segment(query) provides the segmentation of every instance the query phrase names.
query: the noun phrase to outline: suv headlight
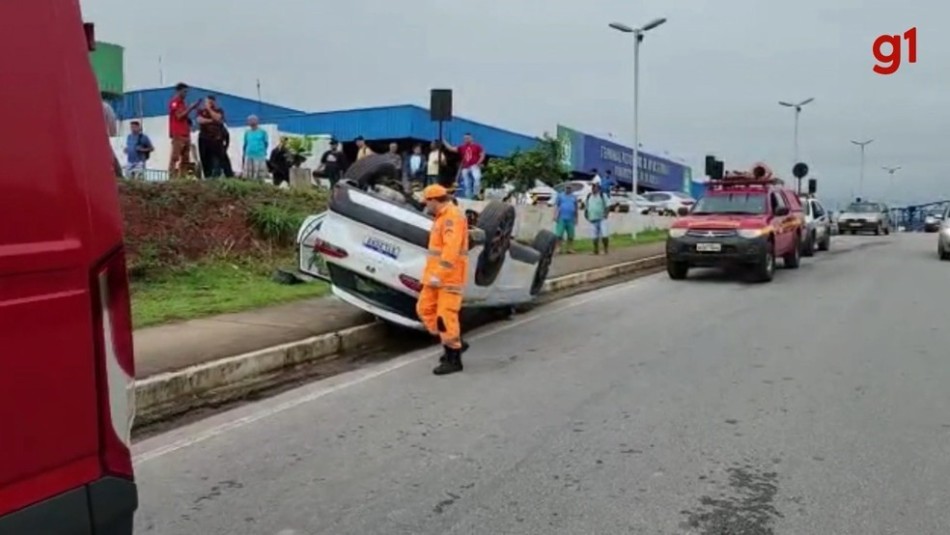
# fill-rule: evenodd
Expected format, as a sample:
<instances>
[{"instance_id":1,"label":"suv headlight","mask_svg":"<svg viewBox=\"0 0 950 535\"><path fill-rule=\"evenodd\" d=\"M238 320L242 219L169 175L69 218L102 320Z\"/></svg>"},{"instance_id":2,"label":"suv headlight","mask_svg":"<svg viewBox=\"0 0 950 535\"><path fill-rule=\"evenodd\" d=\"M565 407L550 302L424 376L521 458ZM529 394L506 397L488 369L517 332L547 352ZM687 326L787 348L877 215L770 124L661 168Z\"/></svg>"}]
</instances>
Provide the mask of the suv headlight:
<instances>
[{"instance_id":1,"label":"suv headlight","mask_svg":"<svg viewBox=\"0 0 950 535\"><path fill-rule=\"evenodd\" d=\"M765 234L766 229L739 229L738 234L740 237L748 239L757 238Z\"/></svg>"},{"instance_id":2,"label":"suv headlight","mask_svg":"<svg viewBox=\"0 0 950 535\"><path fill-rule=\"evenodd\" d=\"M688 229L684 228L670 228L667 235L671 238L682 238L686 233Z\"/></svg>"}]
</instances>

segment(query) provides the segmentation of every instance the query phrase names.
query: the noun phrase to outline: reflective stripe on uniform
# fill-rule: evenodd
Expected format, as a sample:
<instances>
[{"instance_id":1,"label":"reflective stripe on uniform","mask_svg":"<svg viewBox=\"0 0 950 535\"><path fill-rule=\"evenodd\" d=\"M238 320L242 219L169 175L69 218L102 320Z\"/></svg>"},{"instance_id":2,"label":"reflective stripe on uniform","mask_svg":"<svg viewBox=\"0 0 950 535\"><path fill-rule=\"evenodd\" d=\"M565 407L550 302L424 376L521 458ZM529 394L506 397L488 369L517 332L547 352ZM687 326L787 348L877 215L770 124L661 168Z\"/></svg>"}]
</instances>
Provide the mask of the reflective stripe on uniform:
<instances>
[{"instance_id":1,"label":"reflective stripe on uniform","mask_svg":"<svg viewBox=\"0 0 950 535\"><path fill-rule=\"evenodd\" d=\"M461 294L462 292L462 287L457 285L447 285L442 288L442 289L449 293L454 293Z\"/></svg>"},{"instance_id":2,"label":"reflective stripe on uniform","mask_svg":"<svg viewBox=\"0 0 950 535\"><path fill-rule=\"evenodd\" d=\"M430 256L441 256L442 252L441 250L428 249L426 253ZM461 252L457 255L460 257L467 257L468 255L468 251L464 251L466 252Z\"/></svg>"},{"instance_id":3,"label":"reflective stripe on uniform","mask_svg":"<svg viewBox=\"0 0 950 535\"><path fill-rule=\"evenodd\" d=\"M446 269L450 269L454 268L454 263L443 260L440 260L439 265L441 268Z\"/></svg>"}]
</instances>

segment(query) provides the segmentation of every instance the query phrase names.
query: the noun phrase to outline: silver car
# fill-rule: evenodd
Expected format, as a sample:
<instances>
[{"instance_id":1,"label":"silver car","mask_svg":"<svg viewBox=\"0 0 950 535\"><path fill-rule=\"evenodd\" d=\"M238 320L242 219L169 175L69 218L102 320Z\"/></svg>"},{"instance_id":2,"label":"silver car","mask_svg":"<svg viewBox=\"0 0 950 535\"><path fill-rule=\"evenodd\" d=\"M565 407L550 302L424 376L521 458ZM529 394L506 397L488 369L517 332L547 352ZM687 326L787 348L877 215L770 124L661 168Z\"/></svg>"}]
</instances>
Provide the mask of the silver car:
<instances>
[{"instance_id":1,"label":"silver car","mask_svg":"<svg viewBox=\"0 0 950 535\"><path fill-rule=\"evenodd\" d=\"M950 205L948 205L943 214L938 233L938 255L941 260L950 260Z\"/></svg>"},{"instance_id":2,"label":"silver car","mask_svg":"<svg viewBox=\"0 0 950 535\"><path fill-rule=\"evenodd\" d=\"M806 231L802 236L801 256L813 256L816 251L829 251L832 232L832 224L830 214L817 199L804 195L800 197L805 218L805 225Z\"/></svg>"},{"instance_id":3,"label":"silver car","mask_svg":"<svg viewBox=\"0 0 950 535\"><path fill-rule=\"evenodd\" d=\"M857 201L849 205L846 209L842 211L838 219L838 225L841 234L855 234L863 232L872 232L876 235L885 234L891 234L892 224L888 208L884 203L864 201Z\"/></svg>"}]
</instances>

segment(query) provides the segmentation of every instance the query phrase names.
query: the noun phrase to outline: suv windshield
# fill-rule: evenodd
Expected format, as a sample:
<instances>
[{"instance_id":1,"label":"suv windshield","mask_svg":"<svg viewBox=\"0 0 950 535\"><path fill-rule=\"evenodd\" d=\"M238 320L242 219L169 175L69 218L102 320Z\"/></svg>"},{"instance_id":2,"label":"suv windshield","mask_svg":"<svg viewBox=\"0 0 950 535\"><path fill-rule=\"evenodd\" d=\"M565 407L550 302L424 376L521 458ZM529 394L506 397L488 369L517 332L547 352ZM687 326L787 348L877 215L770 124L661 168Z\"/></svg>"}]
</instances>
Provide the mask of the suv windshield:
<instances>
[{"instance_id":1,"label":"suv windshield","mask_svg":"<svg viewBox=\"0 0 950 535\"><path fill-rule=\"evenodd\" d=\"M866 213L881 212L881 206L876 203L851 203L844 212L861 213Z\"/></svg>"},{"instance_id":2,"label":"suv windshield","mask_svg":"<svg viewBox=\"0 0 950 535\"><path fill-rule=\"evenodd\" d=\"M702 197L693 208L692 214L743 214L758 215L766 213L766 196L762 193L743 193L720 194Z\"/></svg>"}]
</instances>

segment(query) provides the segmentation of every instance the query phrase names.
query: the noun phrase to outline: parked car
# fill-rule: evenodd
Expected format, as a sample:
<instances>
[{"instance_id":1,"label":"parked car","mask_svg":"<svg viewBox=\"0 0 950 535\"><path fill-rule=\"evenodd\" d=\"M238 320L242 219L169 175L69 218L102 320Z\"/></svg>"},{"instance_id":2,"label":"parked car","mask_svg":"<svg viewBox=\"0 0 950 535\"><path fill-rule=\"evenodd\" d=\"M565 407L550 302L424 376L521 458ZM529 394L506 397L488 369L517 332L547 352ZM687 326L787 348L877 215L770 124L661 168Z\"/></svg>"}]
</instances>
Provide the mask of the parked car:
<instances>
[{"instance_id":1,"label":"parked car","mask_svg":"<svg viewBox=\"0 0 950 535\"><path fill-rule=\"evenodd\" d=\"M428 252L428 237L433 218L422 212L419 201L385 184L394 181L396 169L385 157L370 156L353 164L331 194L328 210L307 219L298 233L299 270L307 275L329 281L335 296L386 321L419 330L425 330L415 313L415 304L422 286L421 279ZM539 231L530 245L515 242L512 237L515 220L515 206L498 201L490 201L478 212L476 204L459 201L470 221L469 281L463 292L463 308L509 307L530 302L539 294L548 275L557 242L555 234L546 230Z\"/></svg>"},{"instance_id":2,"label":"parked car","mask_svg":"<svg viewBox=\"0 0 950 535\"><path fill-rule=\"evenodd\" d=\"M0 43L7 52L2 59L3 75L8 81L0 108L9 131L0 158L3 165L3 224L0 229L0 322L4 331L0 363L0 535L131 535L138 498L130 447L135 401L132 326L122 218L111 153L97 81L88 57L95 38L85 30L79 2L54 0L8 0L0 4L0 18L5 21ZM29 54L15 52L27 41L33 42ZM38 27L44 30L43 39L35 40ZM48 151L57 146L54 158Z\"/></svg>"},{"instance_id":3,"label":"parked car","mask_svg":"<svg viewBox=\"0 0 950 535\"><path fill-rule=\"evenodd\" d=\"M840 215L838 221L839 228L841 233L857 234L863 232L872 232L876 235L884 234L889 235L892 229L890 213L885 203L862 201L851 203Z\"/></svg>"},{"instance_id":4,"label":"parked car","mask_svg":"<svg viewBox=\"0 0 950 535\"><path fill-rule=\"evenodd\" d=\"M762 171L750 173L731 174L722 180L710 181L706 193L691 210L681 207L680 216L671 225L666 244L666 261L669 278L676 280L685 279L692 267L716 267L739 266L750 267L756 280L765 282L773 280L776 258L783 258L785 268L798 269L801 256L801 237L805 230L803 211L798 195L771 177L771 172Z\"/></svg>"},{"instance_id":5,"label":"parked car","mask_svg":"<svg viewBox=\"0 0 950 535\"><path fill-rule=\"evenodd\" d=\"M802 256L808 257L813 256L816 250L821 251L829 251L832 232L831 227L830 215L821 203L814 196L802 195L800 199L803 209L805 225L805 231L802 236Z\"/></svg>"},{"instance_id":6,"label":"parked car","mask_svg":"<svg viewBox=\"0 0 950 535\"><path fill-rule=\"evenodd\" d=\"M950 260L950 205L948 205L942 214L938 231L938 256L940 260Z\"/></svg>"},{"instance_id":7,"label":"parked car","mask_svg":"<svg viewBox=\"0 0 950 535\"><path fill-rule=\"evenodd\" d=\"M536 181L535 186L527 192L531 205L553 205L557 192L554 188L540 181Z\"/></svg>"},{"instance_id":8,"label":"parked car","mask_svg":"<svg viewBox=\"0 0 950 535\"><path fill-rule=\"evenodd\" d=\"M696 199L683 192L671 191L660 191L656 192L646 192L641 195L649 202L659 205L661 211L674 215L678 213L680 208L690 208L696 203Z\"/></svg>"},{"instance_id":9,"label":"parked car","mask_svg":"<svg viewBox=\"0 0 950 535\"><path fill-rule=\"evenodd\" d=\"M924 220L924 232L938 232L942 225L944 218L944 214L941 212L933 212L926 214Z\"/></svg>"}]
</instances>

